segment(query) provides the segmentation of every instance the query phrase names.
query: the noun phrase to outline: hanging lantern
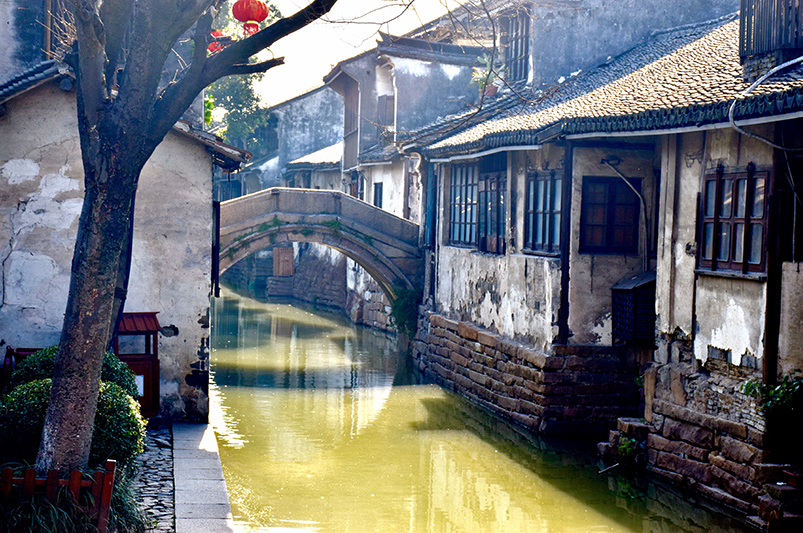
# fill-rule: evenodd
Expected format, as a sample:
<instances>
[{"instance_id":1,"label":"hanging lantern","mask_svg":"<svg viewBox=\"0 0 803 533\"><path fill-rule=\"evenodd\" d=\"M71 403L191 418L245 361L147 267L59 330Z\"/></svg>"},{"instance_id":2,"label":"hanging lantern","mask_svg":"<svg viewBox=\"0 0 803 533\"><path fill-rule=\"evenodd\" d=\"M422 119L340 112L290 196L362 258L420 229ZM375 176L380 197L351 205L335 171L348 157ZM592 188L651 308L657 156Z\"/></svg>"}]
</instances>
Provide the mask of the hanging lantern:
<instances>
[{"instance_id":1,"label":"hanging lantern","mask_svg":"<svg viewBox=\"0 0 803 533\"><path fill-rule=\"evenodd\" d=\"M268 15L268 9L265 3L261 0L237 0L232 9L232 15L239 21L244 23L243 27L245 35L249 36L259 31L259 23L265 20Z\"/></svg>"},{"instance_id":2,"label":"hanging lantern","mask_svg":"<svg viewBox=\"0 0 803 533\"><path fill-rule=\"evenodd\" d=\"M209 44L208 49L209 53L214 53L223 49L223 45L220 41L216 41ZM225 37L224 33L218 29L211 32L211 36L217 39L218 38Z\"/></svg>"}]
</instances>

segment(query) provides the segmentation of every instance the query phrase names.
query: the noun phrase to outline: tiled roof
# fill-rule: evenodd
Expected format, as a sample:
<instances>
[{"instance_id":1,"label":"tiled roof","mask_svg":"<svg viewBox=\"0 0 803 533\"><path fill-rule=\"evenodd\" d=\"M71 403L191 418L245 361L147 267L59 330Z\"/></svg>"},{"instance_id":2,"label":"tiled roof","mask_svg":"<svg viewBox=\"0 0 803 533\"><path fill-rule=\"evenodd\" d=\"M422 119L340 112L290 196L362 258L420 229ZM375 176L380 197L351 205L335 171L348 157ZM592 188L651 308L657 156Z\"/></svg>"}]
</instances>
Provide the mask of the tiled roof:
<instances>
[{"instance_id":1,"label":"tiled roof","mask_svg":"<svg viewBox=\"0 0 803 533\"><path fill-rule=\"evenodd\" d=\"M124 313L119 328L119 335L125 335L142 334L159 332L161 327L156 316L157 312L136 312L132 313Z\"/></svg>"},{"instance_id":2,"label":"tiled roof","mask_svg":"<svg viewBox=\"0 0 803 533\"><path fill-rule=\"evenodd\" d=\"M538 94L531 94L532 100L514 113L502 112L490 119L431 145L425 151L431 156L466 154L500 147L537 144L558 134L576 134L630 132L670 129L726 122L729 106L750 85L743 80L739 54L739 18L735 14L717 20L656 33L646 42L596 68L580 73L557 87L549 97ZM756 88L750 96L740 100L736 107L736 118L740 119L786 113L803 109L803 68L775 77Z\"/></svg>"},{"instance_id":3,"label":"tiled roof","mask_svg":"<svg viewBox=\"0 0 803 533\"><path fill-rule=\"evenodd\" d=\"M405 130L396 132L396 138L395 143L382 142L362 151L359 156L360 163L371 163L389 161L401 154L402 150L418 149L467 129L483 121L498 116L517 113L523 106L521 98L515 95L521 95L524 87L524 82L513 84L506 90L506 95L495 97L485 96L481 104L469 104L465 111L444 117L439 117L434 122L415 130Z\"/></svg>"},{"instance_id":4,"label":"tiled roof","mask_svg":"<svg viewBox=\"0 0 803 533\"><path fill-rule=\"evenodd\" d=\"M291 170L295 171L302 170L324 170L335 169L339 171L343 152L343 143L339 142L289 162L286 166L287 170Z\"/></svg>"},{"instance_id":5,"label":"tiled roof","mask_svg":"<svg viewBox=\"0 0 803 533\"><path fill-rule=\"evenodd\" d=\"M0 85L0 104L1 104L33 88L59 76L67 72L66 67L55 60L49 60L41 63L1 84Z\"/></svg>"}]
</instances>

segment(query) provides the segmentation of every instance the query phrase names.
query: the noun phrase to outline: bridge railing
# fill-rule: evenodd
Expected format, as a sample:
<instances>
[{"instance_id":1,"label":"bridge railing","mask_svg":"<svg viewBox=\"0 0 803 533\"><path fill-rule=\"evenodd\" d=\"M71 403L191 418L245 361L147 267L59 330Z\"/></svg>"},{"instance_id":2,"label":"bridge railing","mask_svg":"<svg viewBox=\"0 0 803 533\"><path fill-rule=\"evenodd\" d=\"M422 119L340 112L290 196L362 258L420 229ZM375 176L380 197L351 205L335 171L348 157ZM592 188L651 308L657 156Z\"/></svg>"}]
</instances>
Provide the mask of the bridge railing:
<instances>
[{"instance_id":1,"label":"bridge railing","mask_svg":"<svg viewBox=\"0 0 803 533\"><path fill-rule=\"evenodd\" d=\"M418 225L339 191L310 189L286 188L271 188L221 203L221 228L243 223L248 220L261 218L272 213L284 213L300 215L331 215L361 222L376 231L411 244L417 243L419 229Z\"/></svg>"}]
</instances>

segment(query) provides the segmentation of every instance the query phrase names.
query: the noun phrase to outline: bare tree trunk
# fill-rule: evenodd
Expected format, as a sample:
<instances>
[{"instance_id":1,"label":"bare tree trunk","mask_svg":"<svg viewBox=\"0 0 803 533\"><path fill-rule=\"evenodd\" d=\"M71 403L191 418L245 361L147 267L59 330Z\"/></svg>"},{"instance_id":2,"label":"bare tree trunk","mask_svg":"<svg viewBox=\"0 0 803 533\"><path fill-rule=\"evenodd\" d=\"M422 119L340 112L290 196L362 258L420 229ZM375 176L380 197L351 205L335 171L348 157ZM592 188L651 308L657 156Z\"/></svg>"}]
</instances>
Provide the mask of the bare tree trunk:
<instances>
[{"instance_id":1,"label":"bare tree trunk","mask_svg":"<svg viewBox=\"0 0 803 533\"><path fill-rule=\"evenodd\" d=\"M130 208L133 201L135 180L128 177L121 178L118 171L109 172L106 154L99 169L96 165L84 167L98 171L97 179L87 176L86 197L81 215L73 261L70 287L59 351L56 358L52 393L46 416L43 435L35 468L41 472L56 468L63 474L73 469L82 469L87 466L96 409L103 356L108 346L114 307L114 294L125 246L128 240ZM98 182L115 185L98 187Z\"/></svg>"},{"instance_id":2,"label":"bare tree trunk","mask_svg":"<svg viewBox=\"0 0 803 533\"><path fill-rule=\"evenodd\" d=\"M129 0L71 0L78 38L70 59L76 74L79 130L86 189L74 254L67 307L55 368L52 392L35 467L41 473L53 468L63 473L87 467L97 401L102 360L122 305L130 258L126 248L132 245L131 222L138 179L145 162L190 104L205 87L223 76L263 72L284 62L282 57L249 64L249 58L280 39L326 14L338 0L311 0L305 8L210 56L207 51L213 16L225 0L151 0L142 3ZM160 80L167 57L180 36L194 24L193 56L189 64L170 84L160 89Z\"/></svg>"}]
</instances>

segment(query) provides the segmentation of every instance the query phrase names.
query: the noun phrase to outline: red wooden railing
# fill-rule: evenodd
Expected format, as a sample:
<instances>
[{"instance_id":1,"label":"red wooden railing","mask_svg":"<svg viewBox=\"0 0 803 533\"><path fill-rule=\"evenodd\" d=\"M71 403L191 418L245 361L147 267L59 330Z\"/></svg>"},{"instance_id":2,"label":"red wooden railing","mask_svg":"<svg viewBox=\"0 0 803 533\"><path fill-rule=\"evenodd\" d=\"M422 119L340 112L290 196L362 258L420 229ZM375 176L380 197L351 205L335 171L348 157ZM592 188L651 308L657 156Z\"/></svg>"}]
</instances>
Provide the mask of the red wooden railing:
<instances>
[{"instance_id":1,"label":"red wooden railing","mask_svg":"<svg viewBox=\"0 0 803 533\"><path fill-rule=\"evenodd\" d=\"M22 487L22 498L30 499L37 490L43 491L47 499L55 505L59 489L65 486L74 503L87 513L90 518L97 526L99 533L106 533L109 525L109 513L116 468L116 461L110 460L105 463L105 469L95 472L90 479L85 479L80 471L74 470L68 479L60 479L57 471L53 470L49 471L46 478L37 478L35 470L30 468L25 470L22 477L14 477L12 468L3 468L0 472L0 499L9 500L14 485ZM80 496L82 489L89 492L90 497L85 505L80 504Z\"/></svg>"},{"instance_id":2,"label":"red wooden railing","mask_svg":"<svg viewBox=\"0 0 803 533\"><path fill-rule=\"evenodd\" d=\"M794 49L803 49L803 7L800 0L741 0L740 21L740 55L743 59L752 55Z\"/></svg>"}]
</instances>

